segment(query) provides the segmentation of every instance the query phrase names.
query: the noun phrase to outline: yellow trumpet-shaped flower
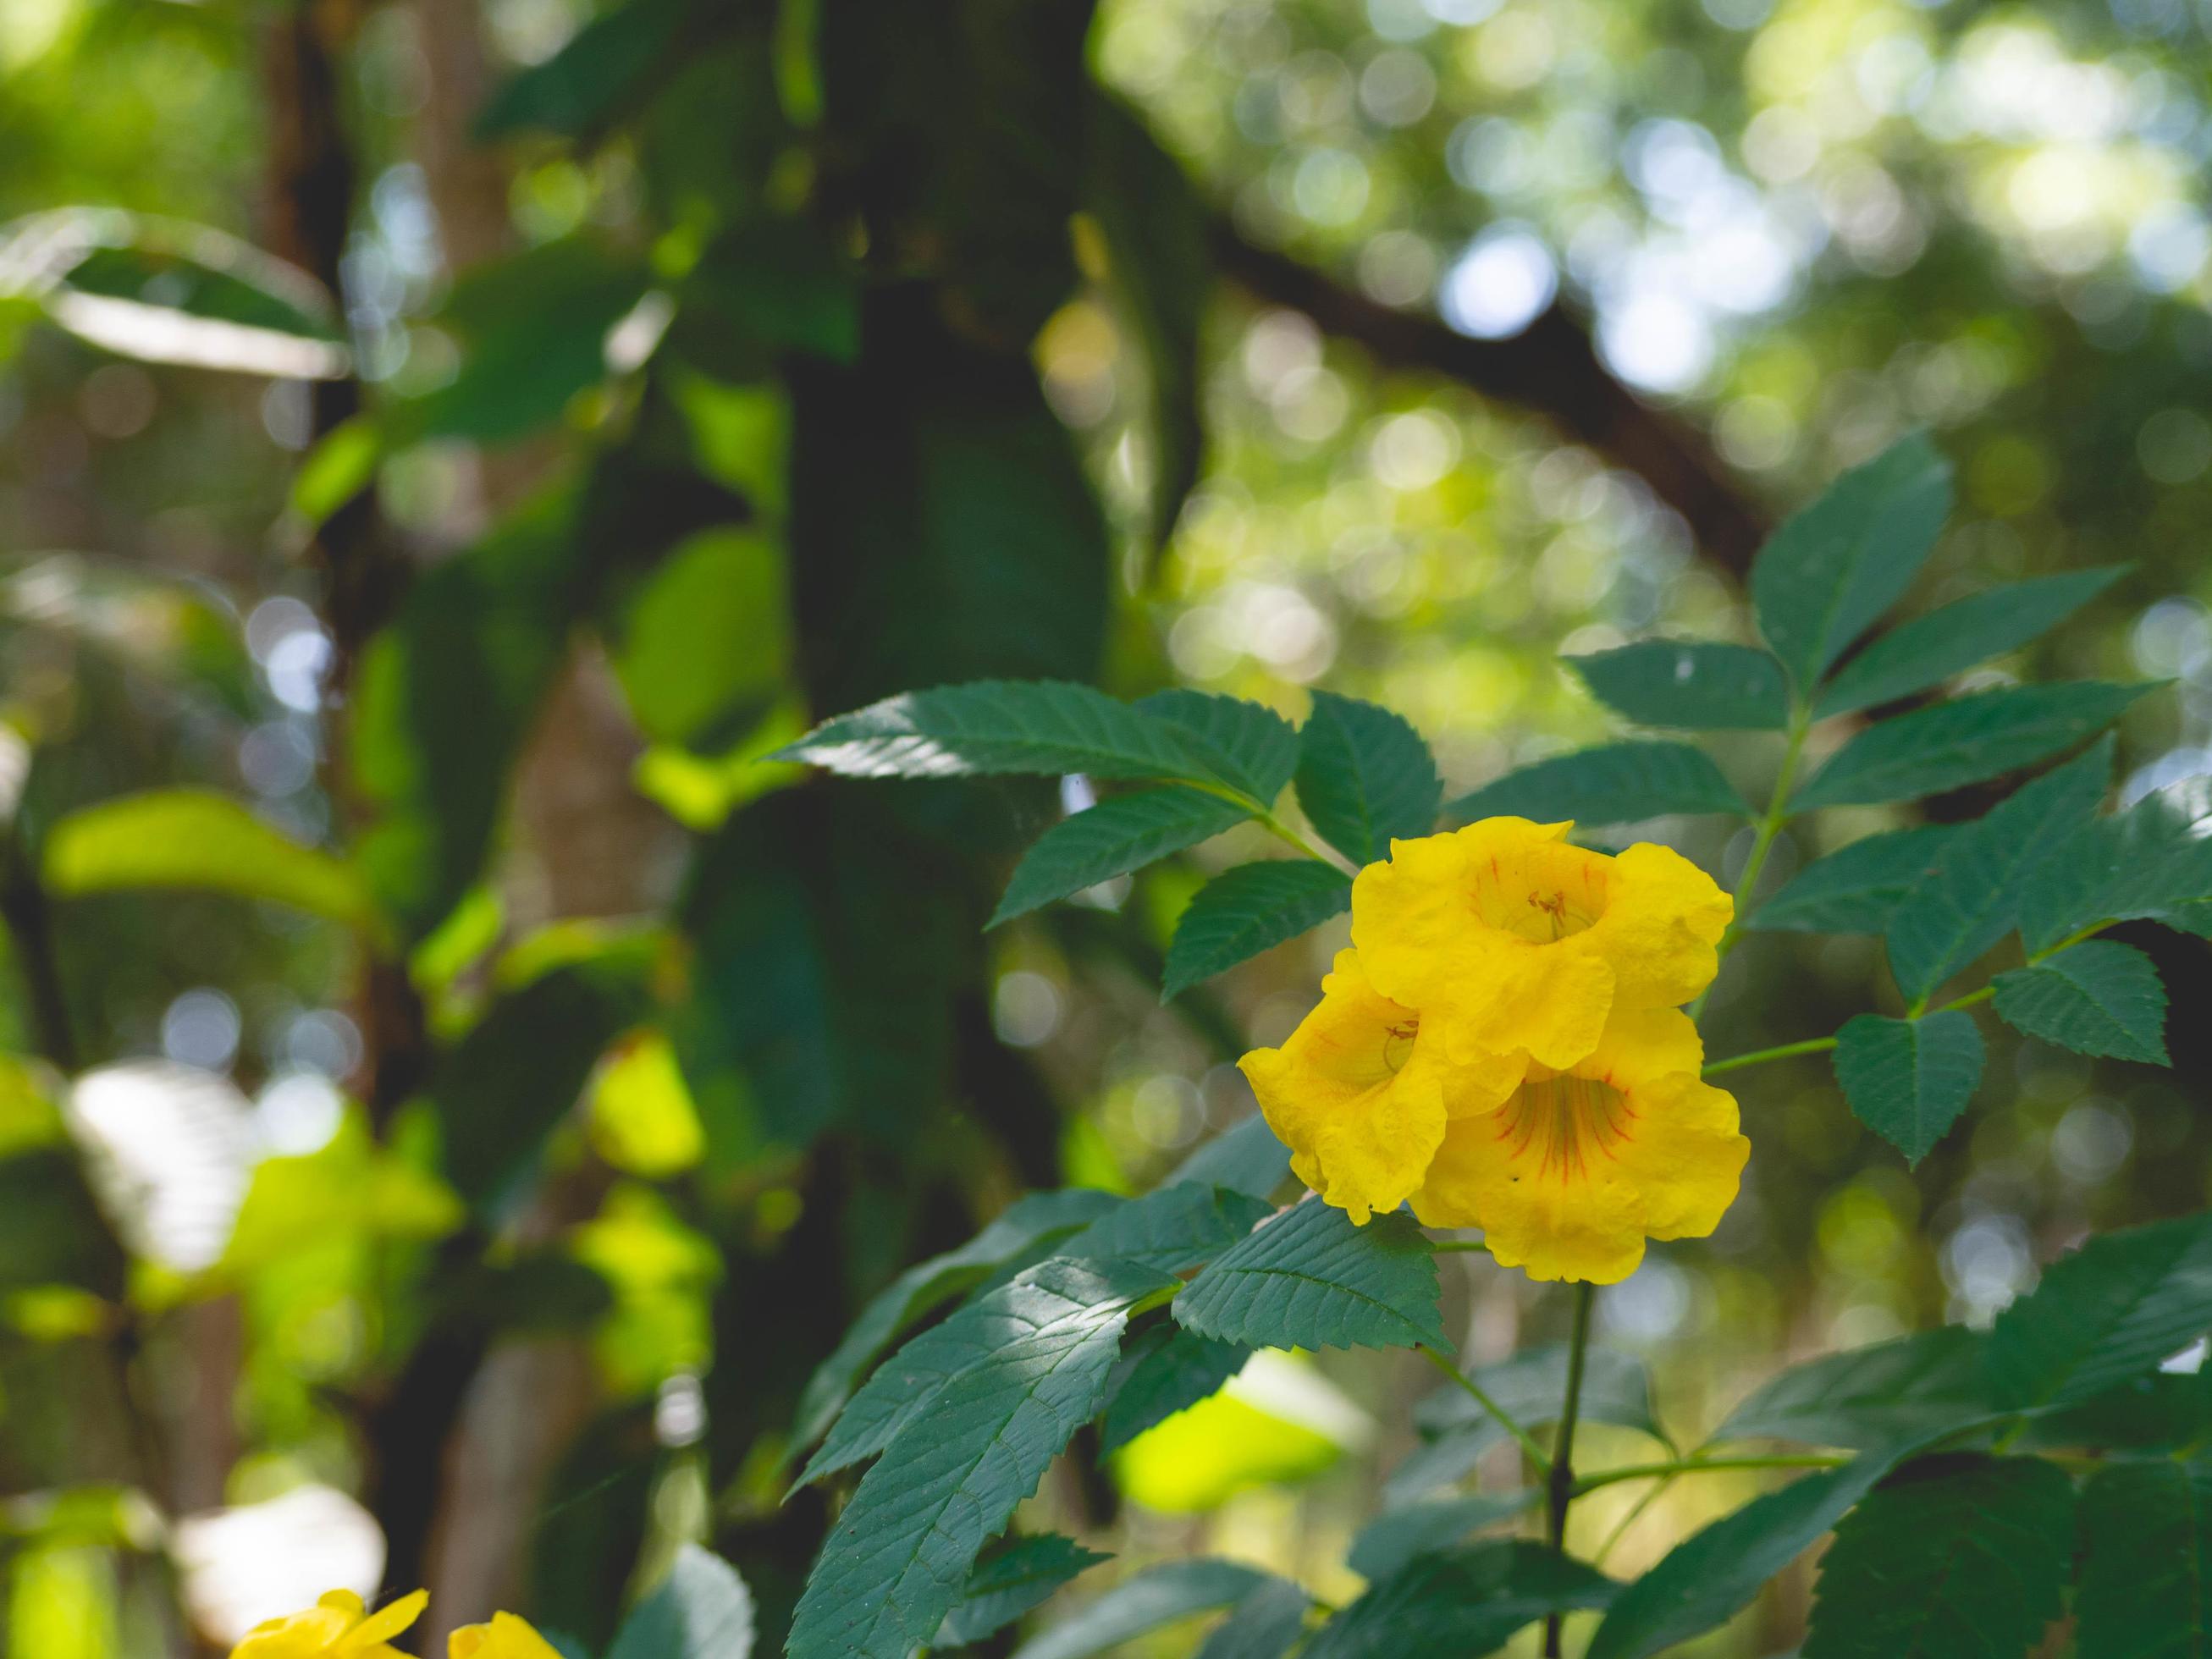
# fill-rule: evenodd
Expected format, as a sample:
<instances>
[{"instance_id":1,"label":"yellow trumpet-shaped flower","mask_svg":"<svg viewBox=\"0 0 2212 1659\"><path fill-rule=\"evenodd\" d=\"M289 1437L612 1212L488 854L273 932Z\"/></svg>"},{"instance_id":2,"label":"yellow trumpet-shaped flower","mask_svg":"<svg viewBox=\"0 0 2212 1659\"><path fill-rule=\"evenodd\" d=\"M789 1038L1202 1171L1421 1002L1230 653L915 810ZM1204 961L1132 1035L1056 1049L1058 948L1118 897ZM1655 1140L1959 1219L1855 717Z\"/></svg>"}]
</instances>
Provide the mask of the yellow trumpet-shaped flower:
<instances>
[{"instance_id":1,"label":"yellow trumpet-shaped flower","mask_svg":"<svg viewBox=\"0 0 2212 1659\"><path fill-rule=\"evenodd\" d=\"M234 1650L230 1659L407 1659L388 1643L415 1623L428 1603L427 1592L416 1591L370 1613L360 1595L343 1589L325 1593L313 1608L263 1622L252 1629Z\"/></svg>"},{"instance_id":2,"label":"yellow trumpet-shaped flower","mask_svg":"<svg viewBox=\"0 0 2212 1659\"><path fill-rule=\"evenodd\" d=\"M1419 1013L1376 993L1354 951L1344 951L1322 981L1322 999L1279 1048L1255 1048L1239 1061L1273 1129L1292 1151L1292 1170L1317 1194L1363 1225L1373 1212L1394 1211L1418 1188L1453 1116L1493 1109L1509 1096L1527 1062L1519 1055L1454 1063Z\"/></svg>"},{"instance_id":3,"label":"yellow trumpet-shaped flower","mask_svg":"<svg viewBox=\"0 0 2212 1659\"><path fill-rule=\"evenodd\" d=\"M1423 1014L1455 1060L1522 1050L1544 1067L1569 1068L1593 1052L1611 1012L1675 1006L1699 993L1717 973L1716 945L1733 915L1732 902L1700 869L1668 848L1643 842L1612 856L1567 843L1571 823L1543 824L1510 816L1479 821L1455 832L1392 842L1390 860L1364 868L1353 884L1352 939L1377 992Z\"/></svg>"},{"instance_id":4,"label":"yellow trumpet-shaped flower","mask_svg":"<svg viewBox=\"0 0 2212 1659\"><path fill-rule=\"evenodd\" d=\"M456 1628L448 1637L448 1659L562 1659L557 1650L529 1624L516 1615L501 1611L488 1623Z\"/></svg>"},{"instance_id":5,"label":"yellow trumpet-shaped flower","mask_svg":"<svg viewBox=\"0 0 2212 1659\"><path fill-rule=\"evenodd\" d=\"M1711 1234L1736 1195L1749 1149L1733 1097L1699 1080L1703 1047L1693 1023L1678 1010L1650 1009L1616 1013L1592 1053L1563 1072L1533 1065L1516 1091L1493 1112L1452 1122L1411 1203L1422 1223L1438 1227L1480 1226L1497 1261L1525 1268L1532 1278L1613 1283L1627 1276L1643 1258L1646 1240L1701 1237Z\"/></svg>"}]
</instances>

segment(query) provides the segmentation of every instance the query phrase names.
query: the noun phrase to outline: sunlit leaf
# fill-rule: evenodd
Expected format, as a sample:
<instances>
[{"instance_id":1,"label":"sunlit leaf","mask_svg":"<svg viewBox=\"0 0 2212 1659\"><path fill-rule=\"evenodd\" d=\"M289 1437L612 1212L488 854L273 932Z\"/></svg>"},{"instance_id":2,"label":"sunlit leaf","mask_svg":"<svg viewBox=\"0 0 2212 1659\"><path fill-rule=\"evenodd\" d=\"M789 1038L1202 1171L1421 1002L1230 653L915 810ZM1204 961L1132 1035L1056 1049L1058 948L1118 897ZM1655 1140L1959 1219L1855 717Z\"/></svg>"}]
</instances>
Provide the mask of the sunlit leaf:
<instances>
[{"instance_id":1,"label":"sunlit leaf","mask_svg":"<svg viewBox=\"0 0 2212 1659\"><path fill-rule=\"evenodd\" d=\"M1426 1240L1407 1215L1379 1215L1364 1227L1356 1226L1345 1213L1315 1199L1303 1202L1247 1237L1200 1272L1173 1304L1176 1322L1200 1335L1256 1347L1443 1346L1436 1263Z\"/></svg>"}]
</instances>

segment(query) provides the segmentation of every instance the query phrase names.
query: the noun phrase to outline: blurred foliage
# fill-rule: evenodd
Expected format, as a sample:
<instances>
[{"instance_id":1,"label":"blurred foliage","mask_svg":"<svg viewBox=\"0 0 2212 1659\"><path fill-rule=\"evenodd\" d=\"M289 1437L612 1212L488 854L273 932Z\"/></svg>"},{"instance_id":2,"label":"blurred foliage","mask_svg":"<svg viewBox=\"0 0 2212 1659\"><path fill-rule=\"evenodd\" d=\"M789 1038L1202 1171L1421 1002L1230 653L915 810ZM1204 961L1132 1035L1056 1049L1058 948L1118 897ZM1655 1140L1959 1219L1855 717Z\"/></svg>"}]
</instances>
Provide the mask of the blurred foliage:
<instances>
[{"instance_id":1,"label":"blurred foliage","mask_svg":"<svg viewBox=\"0 0 2212 1659\"><path fill-rule=\"evenodd\" d=\"M1231 691L1302 716L1317 684L1401 709L1435 749L1447 799L1601 733L1605 708L1558 664L1654 633L1747 639L1739 530L1919 424L1957 466L1963 508L1900 609L1915 615L2004 579L2130 566L2054 635L1968 679L2175 678L2120 726L2126 799L2204 773L2212 739L2212 586L2193 541L2212 500L2206 21L2181 0L1914 5L1884 0L1111 0L1091 9L961 0L930 29L880 3L11 0L0 12L0 904L11 985L0 1026L0 1584L10 1651L186 1653L240 1604L165 1541L164 1521L330 1486L376 1515L402 1589L457 1567L430 1540L453 1504L500 1503L540 1621L597 1642L677 1538L711 1538L781 1627L828 1511L781 1489L803 1384L869 1297L1036 1186L1141 1187L1250 1104L1231 1058L1290 1029L1339 934L1328 928L1161 1007L1153 997L1177 915L1257 828L983 933L1017 850L1073 800L1029 783L853 786L757 762L813 720L904 690L1000 675ZM1711 1244L1668 1251L1603 1304L1600 1340L1650 1358L1671 1410L1705 1423L1783 1356L1993 1313L2082 1232L2201 1206L2209 1149L2194 1107L2212 1052L2177 1020L2170 1076L1996 1036L1966 1128L1911 1171L1845 1114L1822 1066L1761 1074L1746 1194ZM1054 1483L1039 1505L1138 1559L1206 1546L1331 1583L1377 1455L1359 1446L1187 1519ZM128 1098L178 1123L167 1200L213 1250L152 1261L79 1170L73 1080L160 1057ZM1759 934L1707 1010L1717 1051L1834 1027L1881 982L1874 940ZM522 1386L549 1426L514 1498L447 1489L446 1449L478 1445ZM1556 1312L1471 1269L1448 1302L1479 1358L1552 1334ZM1391 1422L1416 1380L1368 1354L1328 1358L1334 1383ZM1624 1570L1732 1498L1676 1491L1624 1536ZM1797 1639L1802 1593L1784 1587L1715 1650L1768 1652ZM2129 927L2187 1008L2207 992L2202 945ZM1687 818L1668 834L1731 876L1747 848ZM1880 805L1832 813L1838 836L1919 822ZM1927 809L1949 823L1989 805L1967 789ZM1782 839L1778 876L1829 849Z\"/></svg>"}]
</instances>

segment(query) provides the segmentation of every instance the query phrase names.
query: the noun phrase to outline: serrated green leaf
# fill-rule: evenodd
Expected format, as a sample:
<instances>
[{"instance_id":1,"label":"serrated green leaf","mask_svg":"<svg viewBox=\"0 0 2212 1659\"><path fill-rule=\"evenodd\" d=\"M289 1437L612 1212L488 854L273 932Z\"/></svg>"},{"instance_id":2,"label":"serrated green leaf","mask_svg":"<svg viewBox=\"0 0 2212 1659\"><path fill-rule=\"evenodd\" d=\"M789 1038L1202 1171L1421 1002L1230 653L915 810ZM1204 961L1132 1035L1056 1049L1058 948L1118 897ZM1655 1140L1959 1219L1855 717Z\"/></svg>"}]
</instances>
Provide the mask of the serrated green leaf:
<instances>
[{"instance_id":1,"label":"serrated green leaf","mask_svg":"<svg viewBox=\"0 0 2212 1659\"><path fill-rule=\"evenodd\" d=\"M50 890L62 896L146 888L213 890L270 902L359 927L376 924L376 906L358 872L331 854L294 841L228 797L200 789L149 790L80 808L57 820L46 835L43 879Z\"/></svg>"},{"instance_id":2,"label":"serrated green leaf","mask_svg":"<svg viewBox=\"0 0 2212 1659\"><path fill-rule=\"evenodd\" d=\"M1464 1480L1492 1448L1511 1437L1465 1389L1449 1385L1425 1396L1415 1407L1413 1420L1425 1439L1394 1468L1385 1489L1386 1503L1399 1504ZM1557 1421L1564 1398L1569 1350L1563 1345L1548 1345L1477 1370L1474 1379L1506 1414L1525 1429ZM1641 1362L1613 1349L1591 1348L1588 1353L1580 1411L1586 1419L1637 1429L1664 1444L1671 1444L1652 1413L1648 1372Z\"/></svg>"},{"instance_id":3,"label":"serrated green leaf","mask_svg":"<svg viewBox=\"0 0 2212 1659\"><path fill-rule=\"evenodd\" d=\"M1069 1259L1108 1258L1139 1262L1172 1274L1187 1271L1236 1244L1271 1213L1273 1206L1261 1199L1194 1182L1178 1182L1164 1186L1106 1214L1058 1246L1058 1254Z\"/></svg>"},{"instance_id":4,"label":"serrated green leaf","mask_svg":"<svg viewBox=\"0 0 2212 1659\"><path fill-rule=\"evenodd\" d=\"M1930 826L1871 836L1808 865L1743 921L1744 929L1843 933L1881 933L1905 894L1930 872L1938 853L1954 832L1952 826Z\"/></svg>"},{"instance_id":5,"label":"serrated green leaf","mask_svg":"<svg viewBox=\"0 0 2212 1659\"><path fill-rule=\"evenodd\" d=\"M1725 643L1653 640L1566 660L1600 700L1640 725L1691 730L1773 730L1786 726L1790 715L1789 682L1780 662L1765 651Z\"/></svg>"},{"instance_id":6,"label":"serrated green leaf","mask_svg":"<svg viewBox=\"0 0 2212 1659\"><path fill-rule=\"evenodd\" d=\"M2102 1235L2046 1268L2038 1289L2012 1304L1997 1319L1989 1338L1988 1373L1999 1396L2017 1407L2079 1402L2146 1373L2212 1328L2212 1215L2197 1214Z\"/></svg>"},{"instance_id":7,"label":"serrated green leaf","mask_svg":"<svg viewBox=\"0 0 2212 1659\"><path fill-rule=\"evenodd\" d=\"M1703 751L1680 742L1652 741L1612 744L1558 757L1523 767L1449 804L1444 813L1454 823L1495 816L1521 816L1545 823L1570 818L1585 825L1625 823L1670 814L1749 814L1741 795Z\"/></svg>"},{"instance_id":8,"label":"serrated green leaf","mask_svg":"<svg viewBox=\"0 0 2212 1659\"><path fill-rule=\"evenodd\" d=\"M1109 1559L1066 1537L1048 1533L1005 1540L984 1552L931 1644L933 1650L963 1646L982 1640L1042 1603L1064 1585L1091 1567Z\"/></svg>"},{"instance_id":9,"label":"serrated green leaf","mask_svg":"<svg viewBox=\"0 0 2212 1659\"><path fill-rule=\"evenodd\" d=\"M1994 983L1997 1014L2021 1032L2080 1053L2163 1064L2170 1063L2162 1034L2168 998L2151 958L2130 945L2109 941L2090 941L2074 945L2039 964L2000 975Z\"/></svg>"},{"instance_id":10,"label":"serrated green leaf","mask_svg":"<svg viewBox=\"0 0 2212 1659\"><path fill-rule=\"evenodd\" d=\"M1875 459L1841 475L1820 498L1784 522L1760 551L1751 569L1751 587L1759 629L1802 691L1810 691L1837 658L1905 591L1929 554L1954 502L1949 465L1923 433L1913 433Z\"/></svg>"},{"instance_id":11,"label":"serrated green leaf","mask_svg":"<svg viewBox=\"0 0 2212 1659\"><path fill-rule=\"evenodd\" d=\"M1854 1115L1904 1152L1910 1164L1917 1164L1959 1118L1978 1082L1985 1059L1983 1042L1971 1016L1960 1010L1934 1013L1917 1020L1900 1020L1869 1014L1856 1015L1840 1030L1834 1057L1836 1075Z\"/></svg>"},{"instance_id":12,"label":"serrated green leaf","mask_svg":"<svg viewBox=\"0 0 2212 1659\"><path fill-rule=\"evenodd\" d=\"M1130 1336L1108 1386L1107 1404L1101 1425L1100 1455L1110 1453L1163 1421L1217 1393L1249 1360L1250 1348L1201 1337L1164 1320Z\"/></svg>"},{"instance_id":13,"label":"serrated green leaf","mask_svg":"<svg viewBox=\"0 0 2212 1659\"><path fill-rule=\"evenodd\" d=\"M2212 1655L2212 1462L2162 1461L2109 1464L2090 1479L2079 1500L2084 1553L2075 1607L2076 1659L2204 1659Z\"/></svg>"},{"instance_id":14,"label":"serrated green leaf","mask_svg":"<svg viewBox=\"0 0 2212 1659\"><path fill-rule=\"evenodd\" d=\"M1264 860L1234 867L1202 888L1180 917L1167 956L1161 1000L1169 1000L1189 987L1304 933L1350 907L1351 878L1333 867L1316 861Z\"/></svg>"},{"instance_id":15,"label":"serrated green leaf","mask_svg":"<svg viewBox=\"0 0 2212 1659\"><path fill-rule=\"evenodd\" d=\"M1915 1437L1923 1439L1990 1416L1999 1411L1983 1372L1983 1336L1955 1325L1815 1358L1771 1376L1735 1407L1710 1437L1711 1443L1762 1437L1863 1450Z\"/></svg>"},{"instance_id":16,"label":"serrated green leaf","mask_svg":"<svg viewBox=\"0 0 2212 1659\"><path fill-rule=\"evenodd\" d=\"M1645 1659L1721 1625L1753 1598L1763 1583L1787 1566L1831 1528L1911 1449L1895 1447L1867 1452L1843 1467L1807 1476L1760 1498L1695 1533L1619 1595L1588 1650L1587 1659Z\"/></svg>"},{"instance_id":17,"label":"serrated green leaf","mask_svg":"<svg viewBox=\"0 0 2212 1659\"><path fill-rule=\"evenodd\" d=\"M1417 1555L1395 1574L1374 1586L1322 1628L1305 1650L1305 1659L1402 1659L1408 1654L1483 1654L1498 1648L1523 1626L1557 1611L1601 1610L1610 1605L1621 1586L1582 1562L1525 1540L1492 1540Z\"/></svg>"},{"instance_id":18,"label":"serrated green leaf","mask_svg":"<svg viewBox=\"0 0 2212 1659\"><path fill-rule=\"evenodd\" d=\"M948 1319L916 1336L889 1358L854 1395L798 1479L804 1486L884 1451L906 1425L931 1413L939 1398L960 1379L990 1369L1003 1349L1057 1322L1083 1321L1098 1295L1097 1281L1123 1270L1138 1277L1160 1271L1132 1263L1054 1258L1036 1264L954 1312Z\"/></svg>"},{"instance_id":19,"label":"serrated green leaf","mask_svg":"<svg viewBox=\"0 0 2212 1659\"><path fill-rule=\"evenodd\" d=\"M1306 1617L1313 1604L1304 1589L1287 1581L1273 1580L1257 1586L1236 1604L1228 1618L1210 1634L1194 1659L1281 1659L1304 1633Z\"/></svg>"},{"instance_id":20,"label":"serrated green leaf","mask_svg":"<svg viewBox=\"0 0 2212 1659\"><path fill-rule=\"evenodd\" d=\"M1272 709L1250 701L1186 689L1174 689L1147 696L1134 705L1141 713L1181 727L1200 744L1199 751L1217 779L1243 791L1264 805L1271 805L1291 781L1297 763L1298 738L1296 728Z\"/></svg>"},{"instance_id":21,"label":"serrated green leaf","mask_svg":"<svg viewBox=\"0 0 2212 1659\"><path fill-rule=\"evenodd\" d=\"M1910 1003L1922 1006L1937 988L1998 942L2015 924L2019 892L2027 878L2099 810L2109 781L2112 745L2109 735L2074 760L2027 784L1979 819L1958 828L1939 851L1930 871L1898 905L1884 933L1892 972Z\"/></svg>"},{"instance_id":22,"label":"serrated green leaf","mask_svg":"<svg viewBox=\"0 0 2212 1659\"><path fill-rule=\"evenodd\" d=\"M1200 1335L1255 1347L1443 1346L1437 1266L1428 1242L1403 1212L1378 1216L1364 1227L1355 1226L1346 1214L1314 1199L1300 1202L1218 1257L1182 1291L1172 1305L1177 1322Z\"/></svg>"},{"instance_id":23,"label":"serrated green leaf","mask_svg":"<svg viewBox=\"0 0 2212 1659\"><path fill-rule=\"evenodd\" d=\"M1171 787L1111 797L1062 820L1040 837L1021 860L988 925L994 927L1220 834L1249 816L1239 804L1189 788Z\"/></svg>"},{"instance_id":24,"label":"serrated green leaf","mask_svg":"<svg viewBox=\"0 0 2212 1659\"><path fill-rule=\"evenodd\" d=\"M953 1297L964 1293L1024 1254L1041 1249L1119 1207L1123 1200L1101 1190L1077 1188L1027 1195L1017 1200L967 1243L908 1267L865 1306L833 1352L811 1376L795 1413L793 1439L800 1449L811 1444L829 1429L860 1377L898 1334Z\"/></svg>"},{"instance_id":25,"label":"serrated green leaf","mask_svg":"<svg viewBox=\"0 0 2212 1659\"><path fill-rule=\"evenodd\" d=\"M1397 1573L1415 1556L1461 1542L1474 1531L1522 1514L1538 1502L1541 1493L1534 1488L1501 1493L1486 1493L1409 1504L1384 1512L1356 1534L1347 1556L1347 1565L1372 1583Z\"/></svg>"},{"instance_id":26,"label":"serrated green leaf","mask_svg":"<svg viewBox=\"0 0 2212 1659\"><path fill-rule=\"evenodd\" d=\"M1053 1288L1035 1285L995 1333L996 1348L936 1391L927 1415L895 1437L861 1481L825 1543L794 1614L787 1659L902 1659L933 1637L983 1546L1001 1531L1075 1431L1097 1411L1132 1304L1173 1279L1129 1263L1054 1264Z\"/></svg>"},{"instance_id":27,"label":"serrated green leaf","mask_svg":"<svg viewBox=\"0 0 2212 1659\"><path fill-rule=\"evenodd\" d=\"M2037 638L2125 574L2125 567L2107 567L2012 583L1975 594L1901 623L1880 637L1840 670L1824 689L1814 707L1815 718L1826 718L1890 702L1924 689Z\"/></svg>"},{"instance_id":28,"label":"serrated green leaf","mask_svg":"<svg viewBox=\"0 0 2212 1659\"><path fill-rule=\"evenodd\" d=\"M2072 1481L2057 1466L2037 1458L1952 1454L1918 1459L1890 1476L1841 1522L1823 1562L1803 1659L1894 1659L1899 1655L1942 1654L1948 1659L2018 1659L2039 1644L2045 1627L2063 1612L2063 1590L2073 1553L2075 1505Z\"/></svg>"},{"instance_id":29,"label":"serrated green leaf","mask_svg":"<svg viewBox=\"0 0 2212 1659\"><path fill-rule=\"evenodd\" d=\"M901 694L825 722L769 758L811 763L848 776L911 778L988 775L1087 775L1119 780L1205 778L1208 769L1181 726L1145 714L1082 684L1058 681L983 681Z\"/></svg>"},{"instance_id":30,"label":"serrated green leaf","mask_svg":"<svg viewBox=\"0 0 2212 1659\"><path fill-rule=\"evenodd\" d=\"M2087 927L2114 921L2144 919L2202 935L2203 900L2212 896L2212 839L2154 794L2122 812L2086 825L2028 878L2020 899L2021 932L2029 951L2043 951Z\"/></svg>"},{"instance_id":31,"label":"serrated green leaf","mask_svg":"<svg viewBox=\"0 0 2212 1659\"><path fill-rule=\"evenodd\" d=\"M1138 1636L1200 1613L1237 1603L1265 1584L1279 1581L1259 1569L1225 1560L1200 1558L1168 1562L1146 1570L1100 1595L1068 1620L1033 1638L1017 1651L1014 1659L1090 1659Z\"/></svg>"},{"instance_id":32,"label":"serrated green leaf","mask_svg":"<svg viewBox=\"0 0 2212 1659\"><path fill-rule=\"evenodd\" d=\"M1311 712L1301 732L1296 785L1300 805L1322 838L1356 864L1364 865L1388 856L1392 838L1424 836L1434 830L1442 787L1430 750L1412 726L1396 714L1370 703L1316 690Z\"/></svg>"},{"instance_id":33,"label":"serrated green leaf","mask_svg":"<svg viewBox=\"0 0 2212 1659\"><path fill-rule=\"evenodd\" d=\"M2212 1437L2212 1375L2203 1371L2171 1372L2161 1370L2134 1377L2077 1403L2031 1413L2012 1443L2019 1450L2090 1449L2109 1455L2118 1452L2171 1454L2196 1449Z\"/></svg>"},{"instance_id":34,"label":"serrated green leaf","mask_svg":"<svg viewBox=\"0 0 2212 1659\"><path fill-rule=\"evenodd\" d=\"M1290 1152L1260 1114L1255 1111L1240 1123L1201 1145L1170 1174L1170 1182L1194 1182L1262 1198L1270 1197L1288 1176Z\"/></svg>"},{"instance_id":35,"label":"serrated green leaf","mask_svg":"<svg viewBox=\"0 0 2212 1659\"><path fill-rule=\"evenodd\" d=\"M688 1543L680 1546L668 1576L638 1603L622 1625L607 1659L747 1659L754 1646L755 1623L753 1601L743 1581L727 1564L704 1550Z\"/></svg>"},{"instance_id":36,"label":"serrated green leaf","mask_svg":"<svg viewBox=\"0 0 2212 1659\"><path fill-rule=\"evenodd\" d=\"M2153 686L2080 682L2000 689L1957 699L1881 722L1856 734L1797 790L1790 805L1795 813L1826 806L1886 803L1963 787L2033 763L2098 732Z\"/></svg>"}]
</instances>

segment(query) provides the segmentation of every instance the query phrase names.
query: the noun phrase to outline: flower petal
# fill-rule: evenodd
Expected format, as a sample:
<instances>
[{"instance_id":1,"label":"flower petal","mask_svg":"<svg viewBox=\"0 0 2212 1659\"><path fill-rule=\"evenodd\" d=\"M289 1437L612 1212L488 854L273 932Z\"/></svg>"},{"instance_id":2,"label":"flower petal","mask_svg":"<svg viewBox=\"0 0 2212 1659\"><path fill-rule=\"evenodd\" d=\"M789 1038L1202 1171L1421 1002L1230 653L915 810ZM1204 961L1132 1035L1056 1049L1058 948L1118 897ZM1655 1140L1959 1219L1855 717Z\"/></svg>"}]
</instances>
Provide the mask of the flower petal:
<instances>
[{"instance_id":1,"label":"flower petal","mask_svg":"<svg viewBox=\"0 0 2212 1659\"><path fill-rule=\"evenodd\" d=\"M1627 1008L1675 1006L1698 994L1713 979L1717 969L1717 945L1734 915L1733 902L1703 870L1668 848L1638 842L1613 860L1612 894L1605 914L1586 936L1614 968L1618 1004Z\"/></svg>"}]
</instances>

